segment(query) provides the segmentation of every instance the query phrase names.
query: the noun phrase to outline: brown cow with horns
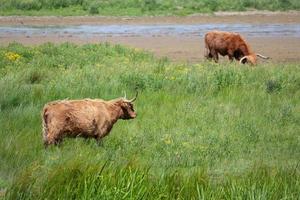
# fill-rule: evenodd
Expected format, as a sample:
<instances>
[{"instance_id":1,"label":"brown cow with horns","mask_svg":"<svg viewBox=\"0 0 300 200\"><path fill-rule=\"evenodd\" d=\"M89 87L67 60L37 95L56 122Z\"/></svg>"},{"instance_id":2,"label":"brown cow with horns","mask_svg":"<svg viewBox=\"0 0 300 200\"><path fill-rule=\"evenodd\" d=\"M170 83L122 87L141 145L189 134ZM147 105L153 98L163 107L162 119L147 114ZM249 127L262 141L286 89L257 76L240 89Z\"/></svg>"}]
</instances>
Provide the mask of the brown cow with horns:
<instances>
[{"instance_id":1,"label":"brown cow with horns","mask_svg":"<svg viewBox=\"0 0 300 200\"><path fill-rule=\"evenodd\" d=\"M218 63L218 54L224 56L228 55L230 61L234 60L232 59L234 58L240 61L241 64L249 63L253 65L257 64L257 56L262 58L264 59L268 59L268 57L262 56L264 55L253 53L246 41L242 38L240 34L236 33L220 31L212 31L205 34L205 47L207 52L206 53L205 57L209 59L214 59L216 63L217 61Z\"/></svg>"},{"instance_id":2,"label":"brown cow with horns","mask_svg":"<svg viewBox=\"0 0 300 200\"><path fill-rule=\"evenodd\" d=\"M136 100L138 93L136 95L132 100L127 100L126 97L105 101L101 99L68 100L65 100L50 102L45 105L42 112L43 134L43 138L45 147L51 144L57 144L62 141L63 137L76 137L78 136L86 138L94 138L98 141L102 138L108 135L114 124L119 119L134 119L137 115L133 108L133 102Z\"/></svg>"}]
</instances>

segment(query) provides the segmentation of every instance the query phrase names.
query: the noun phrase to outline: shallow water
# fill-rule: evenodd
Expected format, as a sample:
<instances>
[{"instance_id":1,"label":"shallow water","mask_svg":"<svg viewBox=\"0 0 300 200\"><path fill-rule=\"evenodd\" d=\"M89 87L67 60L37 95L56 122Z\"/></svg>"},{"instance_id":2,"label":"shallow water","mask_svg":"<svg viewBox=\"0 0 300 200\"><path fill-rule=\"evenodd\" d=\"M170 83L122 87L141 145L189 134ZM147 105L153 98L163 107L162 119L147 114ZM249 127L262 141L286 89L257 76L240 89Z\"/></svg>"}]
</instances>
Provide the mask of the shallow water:
<instances>
[{"instance_id":1,"label":"shallow water","mask_svg":"<svg viewBox=\"0 0 300 200\"><path fill-rule=\"evenodd\" d=\"M0 36L27 35L25 36L44 35L72 35L80 37L91 37L100 36L104 37L125 36L162 36L169 35L178 36L182 35L189 36L203 36L207 32L211 30L221 30L225 31L238 32L244 35L256 37L273 37L277 36L296 37L300 37L300 24L203 24L183 25L174 24L170 25L88 25L66 26L0 26Z\"/></svg>"}]
</instances>

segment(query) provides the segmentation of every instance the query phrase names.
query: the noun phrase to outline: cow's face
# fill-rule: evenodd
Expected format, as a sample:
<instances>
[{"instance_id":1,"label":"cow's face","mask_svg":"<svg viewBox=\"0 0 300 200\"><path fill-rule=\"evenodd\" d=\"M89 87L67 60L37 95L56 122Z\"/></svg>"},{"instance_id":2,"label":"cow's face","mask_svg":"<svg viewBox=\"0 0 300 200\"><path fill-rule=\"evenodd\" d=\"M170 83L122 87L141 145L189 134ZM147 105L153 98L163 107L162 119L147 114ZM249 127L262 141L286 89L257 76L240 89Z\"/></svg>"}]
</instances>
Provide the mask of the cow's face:
<instances>
[{"instance_id":1,"label":"cow's face","mask_svg":"<svg viewBox=\"0 0 300 200\"><path fill-rule=\"evenodd\" d=\"M123 112L121 116L121 119L127 120L128 119L134 119L137 115L135 111L134 112L133 104L132 102L124 101L122 101L121 106L122 112Z\"/></svg>"},{"instance_id":2,"label":"cow's face","mask_svg":"<svg viewBox=\"0 0 300 200\"><path fill-rule=\"evenodd\" d=\"M242 57L240 60L240 63L243 64L248 63L254 65L256 65L257 59L256 55L254 54L252 55L251 53L250 55Z\"/></svg>"}]
</instances>

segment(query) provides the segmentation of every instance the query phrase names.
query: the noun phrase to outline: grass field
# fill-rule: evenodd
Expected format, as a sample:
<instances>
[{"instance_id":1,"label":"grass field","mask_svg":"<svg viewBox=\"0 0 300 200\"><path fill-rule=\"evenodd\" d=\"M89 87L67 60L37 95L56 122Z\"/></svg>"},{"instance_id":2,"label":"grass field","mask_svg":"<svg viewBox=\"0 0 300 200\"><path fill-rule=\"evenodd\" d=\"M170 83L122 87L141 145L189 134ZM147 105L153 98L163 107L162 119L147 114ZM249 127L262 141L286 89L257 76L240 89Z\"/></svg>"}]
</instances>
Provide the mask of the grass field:
<instances>
[{"instance_id":1,"label":"grass field","mask_svg":"<svg viewBox=\"0 0 300 200\"><path fill-rule=\"evenodd\" d=\"M217 11L243 11L251 9L264 10L300 10L300 4L299 0L187 0L183 1L175 0L91 0L14 0L0 0L0 11L1 15L64 15L62 16L71 15L88 15L129 16L152 15L187 15L195 13L209 13Z\"/></svg>"},{"instance_id":2,"label":"grass field","mask_svg":"<svg viewBox=\"0 0 300 200\"><path fill-rule=\"evenodd\" d=\"M136 49L129 49L118 45L100 44L78 46L67 43L59 45L47 44L31 47L14 43L0 49L0 198L9 199L254 199L299 199L300 184L300 64L265 64L254 67L232 63L218 64L207 62L192 65L176 63L171 63L166 59L156 59L149 53ZM140 93L135 105L138 115L136 119L128 121L119 120L100 146L94 140L74 139L66 139L59 148L54 146L44 150L42 140L40 112L46 102L58 99L100 98L109 99L120 97L125 90L129 97L135 94L136 88Z\"/></svg>"}]
</instances>

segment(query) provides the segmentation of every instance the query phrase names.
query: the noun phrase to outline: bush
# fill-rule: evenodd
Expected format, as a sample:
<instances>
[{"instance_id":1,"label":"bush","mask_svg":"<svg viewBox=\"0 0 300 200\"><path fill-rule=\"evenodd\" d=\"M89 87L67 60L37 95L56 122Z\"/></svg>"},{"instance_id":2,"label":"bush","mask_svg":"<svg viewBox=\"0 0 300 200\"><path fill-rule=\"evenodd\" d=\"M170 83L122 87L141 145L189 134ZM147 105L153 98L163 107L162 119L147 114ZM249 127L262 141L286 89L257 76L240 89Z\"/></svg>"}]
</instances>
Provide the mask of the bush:
<instances>
[{"instance_id":1,"label":"bush","mask_svg":"<svg viewBox=\"0 0 300 200\"><path fill-rule=\"evenodd\" d=\"M142 9L144 11L151 11L158 10L160 5L161 4L158 4L156 0L145 0L144 2L143 0Z\"/></svg>"},{"instance_id":2,"label":"bush","mask_svg":"<svg viewBox=\"0 0 300 200\"><path fill-rule=\"evenodd\" d=\"M282 86L280 82L276 80L268 80L267 82L266 80L265 86L266 84L266 89L267 93L279 92L282 88Z\"/></svg>"},{"instance_id":3,"label":"bush","mask_svg":"<svg viewBox=\"0 0 300 200\"><path fill-rule=\"evenodd\" d=\"M232 69L220 69L222 70L215 71L214 74L213 79L214 85L217 90L222 90L220 89L225 88L231 86L237 86L241 84L242 82L242 77L240 73Z\"/></svg>"},{"instance_id":4,"label":"bush","mask_svg":"<svg viewBox=\"0 0 300 200\"><path fill-rule=\"evenodd\" d=\"M99 4L95 2L94 3L90 5L89 12L90 14L94 15L95 14L99 14Z\"/></svg>"},{"instance_id":5,"label":"bush","mask_svg":"<svg viewBox=\"0 0 300 200\"><path fill-rule=\"evenodd\" d=\"M38 10L42 8L42 3L40 1L36 0L22 0L17 4L17 8L21 10Z\"/></svg>"}]
</instances>

